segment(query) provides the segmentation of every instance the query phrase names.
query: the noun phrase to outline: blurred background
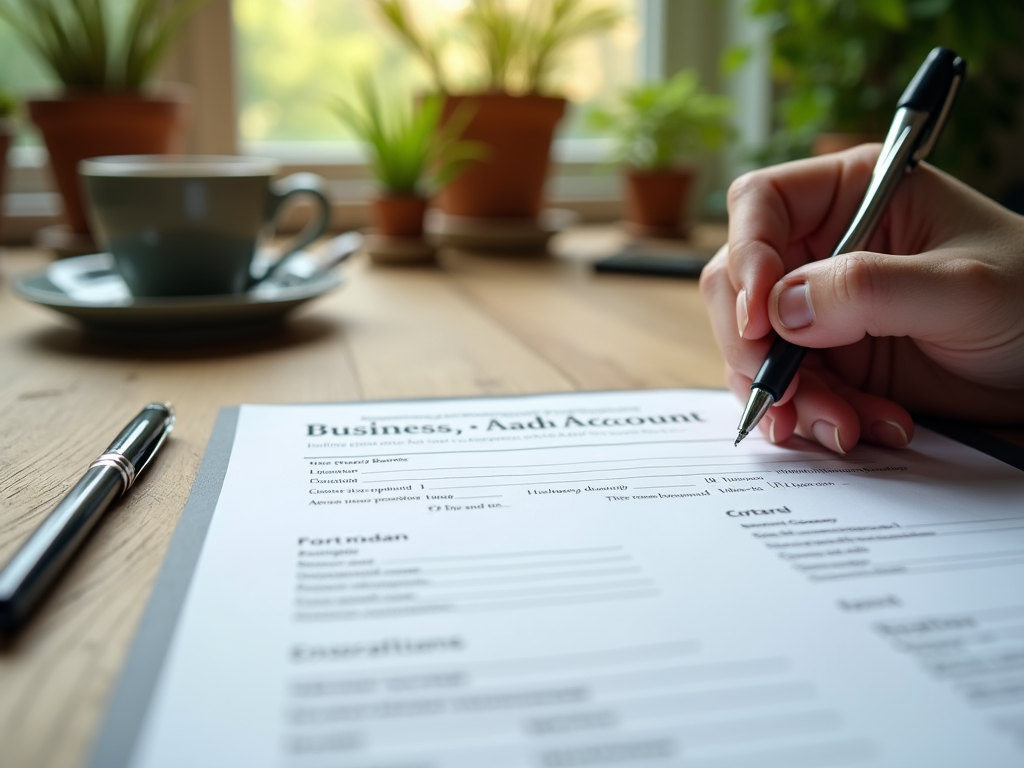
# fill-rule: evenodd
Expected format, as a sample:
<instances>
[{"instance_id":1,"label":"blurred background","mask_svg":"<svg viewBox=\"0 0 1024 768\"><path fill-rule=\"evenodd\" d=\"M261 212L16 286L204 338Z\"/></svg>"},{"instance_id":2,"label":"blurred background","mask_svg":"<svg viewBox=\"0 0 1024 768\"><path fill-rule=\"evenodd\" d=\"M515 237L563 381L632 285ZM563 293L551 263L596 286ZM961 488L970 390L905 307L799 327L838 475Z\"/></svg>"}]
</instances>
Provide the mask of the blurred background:
<instances>
[{"instance_id":1,"label":"blurred background","mask_svg":"<svg viewBox=\"0 0 1024 768\"><path fill-rule=\"evenodd\" d=\"M970 62L969 78L934 161L990 196L1020 211L1024 208L1024 3L1016 0L613 0L623 19L611 30L576 42L557 69L559 88L572 104L553 145L554 167L548 183L549 202L595 222L620 218L622 192L611 139L588 114L612 102L624 88L663 81L682 70L694 69L704 89L731 99L732 141L690 159L700 168L699 186L691 204L698 219L723 219L726 187L743 170L827 150L831 141L878 139L890 120L896 99L930 47L943 44L960 52ZM421 61L383 23L373 4L362 0L208 0L188 22L160 70L158 81L186 83L192 92L192 112L186 143L187 151L216 154L244 153L279 158L286 172L312 170L330 179L337 228L364 225L374 184L362 146L331 110L332 100L352 94L352 72L369 71L389 90L416 93L428 88L429 76ZM37 230L58 220L61 201L46 170L47 154L29 120L15 109L13 143L6 172L3 237L8 243L29 242ZM56 80L28 50L11 27L0 21L0 89L18 99L57 90ZM441 34L473 0L413 0L409 5L423 29ZM462 88L474 87L469 43L455 39L446 48L446 65ZM110 0L111 7L126 7L127 0Z\"/></svg>"}]
</instances>

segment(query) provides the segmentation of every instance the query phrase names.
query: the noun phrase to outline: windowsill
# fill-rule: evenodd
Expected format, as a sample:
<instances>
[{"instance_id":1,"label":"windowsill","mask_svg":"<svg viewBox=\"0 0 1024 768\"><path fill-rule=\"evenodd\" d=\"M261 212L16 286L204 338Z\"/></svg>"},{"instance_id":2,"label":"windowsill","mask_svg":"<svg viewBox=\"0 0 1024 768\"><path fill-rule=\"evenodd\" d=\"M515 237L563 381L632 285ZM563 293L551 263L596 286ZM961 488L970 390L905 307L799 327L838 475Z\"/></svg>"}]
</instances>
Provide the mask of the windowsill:
<instances>
[{"instance_id":1,"label":"windowsill","mask_svg":"<svg viewBox=\"0 0 1024 768\"><path fill-rule=\"evenodd\" d=\"M327 179L333 204L332 229L339 230L364 227L369 223L369 201L378 191L365 160L365 156L357 143L296 143L245 146L244 153L273 157L280 163L282 174L306 171L318 173ZM555 142L552 153L553 167L548 186L549 205L576 211L584 221L609 221L621 216L621 196L617 168L609 162L610 142L602 139L563 139ZM11 244L31 242L37 229L60 222L60 197L54 193L46 167L47 157L43 147L15 147L9 154L8 192L3 201L4 224L3 231L4 241ZM295 205L282 222L281 230L299 229L307 214L302 205Z\"/></svg>"},{"instance_id":2,"label":"windowsill","mask_svg":"<svg viewBox=\"0 0 1024 768\"><path fill-rule=\"evenodd\" d=\"M242 142L241 154L272 158L286 166L321 166L365 174L368 168L366 152L360 144L354 141L336 142L297 141L293 142ZM562 138L555 141L552 148L552 161L560 165L598 165L608 163L613 149L613 140L600 138Z\"/></svg>"}]
</instances>

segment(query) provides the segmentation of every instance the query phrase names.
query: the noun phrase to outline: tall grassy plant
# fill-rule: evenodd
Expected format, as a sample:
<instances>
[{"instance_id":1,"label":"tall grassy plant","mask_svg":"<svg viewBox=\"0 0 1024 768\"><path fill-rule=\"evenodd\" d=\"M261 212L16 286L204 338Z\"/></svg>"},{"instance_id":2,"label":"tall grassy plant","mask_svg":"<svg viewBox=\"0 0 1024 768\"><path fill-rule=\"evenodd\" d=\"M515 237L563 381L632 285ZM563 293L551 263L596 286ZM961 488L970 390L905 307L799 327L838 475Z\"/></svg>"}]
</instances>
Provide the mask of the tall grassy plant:
<instances>
[{"instance_id":1,"label":"tall grassy plant","mask_svg":"<svg viewBox=\"0 0 1024 768\"><path fill-rule=\"evenodd\" d=\"M581 38L613 28L622 18L617 8L587 0L531 0L523 10L517 10L509 0L475 0L459 18L459 31L481 58L483 90L515 94L551 92L554 73L567 48ZM374 0L384 18L428 67L438 91L450 91L451 79L442 65L446 41L454 39L459 35L447 35L431 38L418 28L404 0Z\"/></svg>"},{"instance_id":2,"label":"tall grassy plant","mask_svg":"<svg viewBox=\"0 0 1024 768\"><path fill-rule=\"evenodd\" d=\"M484 148L476 142L461 141L461 136L472 114L469 109L459 109L441 126L442 99L438 96L429 96L410 109L385 109L372 78L365 74L355 79L356 93L353 101L339 100L335 104L338 116L367 148L373 172L387 194L425 196L451 182L473 161L484 157Z\"/></svg>"},{"instance_id":3,"label":"tall grassy plant","mask_svg":"<svg viewBox=\"0 0 1024 768\"><path fill-rule=\"evenodd\" d=\"M696 155L702 150L718 149L733 133L728 120L732 102L726 97L707 93L700 87L697 72L686 69L665 82L646 84L626 89L615 108L595 111L590 116L590 122L596 129L612 134L616 143L616 157L620 161L642 171L655 171L669 168L682 159Z\"/></svg>"},{"instance_id":4,"label":"tall grassy plant","mask_svg":"<svg viewBox=\"0 0 1024 768\"><path fill-rule=\"evenodd\" d=\"M68 89L138 91L151 79L167 50L185 22L206 0L178 0L172 3L161 0L131 0L123 19L112 11L110 0L0 0L0 17L10 25Z\"/></svg>"}]
</instances>

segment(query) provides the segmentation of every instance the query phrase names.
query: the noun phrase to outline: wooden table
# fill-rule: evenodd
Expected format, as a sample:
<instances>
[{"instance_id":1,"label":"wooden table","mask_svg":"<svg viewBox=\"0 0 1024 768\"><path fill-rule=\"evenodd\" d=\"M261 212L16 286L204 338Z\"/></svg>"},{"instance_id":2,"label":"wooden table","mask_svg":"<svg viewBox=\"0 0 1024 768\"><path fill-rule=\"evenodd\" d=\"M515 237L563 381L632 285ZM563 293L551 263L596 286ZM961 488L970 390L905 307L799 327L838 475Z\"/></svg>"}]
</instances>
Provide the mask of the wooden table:
<instances>
[{"instance_id":1,"label":"wooden table","mask_svg":"<svg viewBox=\"0 0 1024 768\"><path fill-rule=\"evenodd\" d=\"M179 414L173 438L126 500L109 512L39 614L13 646L0 651L0 764L7 768L79 766L85 760L203 454L218 409L223 405L664 387L721 387L723 369L695 281L594 274L586 260L617 245L610 230L582 230L560 236L559 258L488 257L456 252L444 253L441 268L375 268L360 257L347 270L343 289L300 310L281 334L258 342L202 348L120 348L96 344L59 316L14 297L11 286L16 276L43 268L48 261L42 252L9 249L0 255L0 563L5 561L116 433L147 401L171 401ZM709 246L725 238L722 228L711 228L698 235Z\"/></svg>"},{"instance_id":2,"label":"wooden table","mask_svg":"<svg viewBox=\"0 0 1024 768\"><path fill-rule=\"evenodd\" d=\"M439 268L381 268L359 257L346 270L346 286L300 310L281 333L259 341L205 347L140 349L102 345L81 334L70 321L14 297L11 287L16 276L45 268L47 256L28 249L0 253L0 564L6 560L122 426L148 401L173 401L179 416L173 436L140 485L107 515L35 619L14 645L0 650L0 766L8 768L65 768L84 763L193 481L219 407L242 403L298 402L664 387L722 387L723 368L695 281L594 274L588 261L621 245L621 236L606 228L568 232L555 243L556 258L490 257L455 251L444 253ZM696 233L697 244L712 248L725 239L724 227L706 227ZM1024 429L996 432L1024 446Z\"/></svg>"}]
</instances>

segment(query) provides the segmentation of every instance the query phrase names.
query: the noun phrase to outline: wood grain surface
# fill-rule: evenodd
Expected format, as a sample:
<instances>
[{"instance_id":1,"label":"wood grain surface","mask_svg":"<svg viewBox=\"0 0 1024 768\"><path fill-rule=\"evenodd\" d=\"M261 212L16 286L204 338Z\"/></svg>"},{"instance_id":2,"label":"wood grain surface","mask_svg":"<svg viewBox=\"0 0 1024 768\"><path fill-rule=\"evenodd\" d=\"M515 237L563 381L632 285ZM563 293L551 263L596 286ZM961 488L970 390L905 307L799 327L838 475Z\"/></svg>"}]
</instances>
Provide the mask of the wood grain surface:
<instances>
[{"instance_id":1,"label":"wood grain surface","mask_svg":"<svg viewBox=\"0 0 1024 768\"><path fill-rule=\"evenodd\" d=\"M344 288L301 309L279 335L239 344L180 348L117 347L95 342L81 333L71 321L13 296L12 285L17 276L46 268L47 256L27 249L0 253L0 563L6 560L128 420L148 401L172 401L179 415L172 439L126 498L108 512L34 620L12 645L0 650L0 764L6 768L74 768L85 761L201 459L219 407L243 403L299 402L564 391L579 389L722 386L722 368L695 281L595 274L587 262L618 245L615 233L583 230L561 236L556 258L521 256L488 257L455 251L443 253L441 267L377 268L361 257L345 269ZM703 232L708 245L724 236L720 229Z\"/></svg>"}]
</instances>

